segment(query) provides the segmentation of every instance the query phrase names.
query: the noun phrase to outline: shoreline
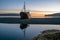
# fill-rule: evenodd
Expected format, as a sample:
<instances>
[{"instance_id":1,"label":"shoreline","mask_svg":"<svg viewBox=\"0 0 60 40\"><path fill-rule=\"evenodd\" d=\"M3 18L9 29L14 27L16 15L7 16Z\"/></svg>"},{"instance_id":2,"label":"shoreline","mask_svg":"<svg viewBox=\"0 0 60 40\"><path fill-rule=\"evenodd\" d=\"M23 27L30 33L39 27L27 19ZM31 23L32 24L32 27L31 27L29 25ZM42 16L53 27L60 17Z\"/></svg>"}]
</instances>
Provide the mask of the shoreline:
<instances>
[{"instance_id":1,"label":"shoreline","mask_svg":"<svg viewBox=\"0 0 60 40\"><path fill-rule=\"evenodd\" d=\"M0 18L0 23L16 23L29 24L60 24L60 18L36 18L26 19L14 18Z\"/></svg>"}]
</instances>

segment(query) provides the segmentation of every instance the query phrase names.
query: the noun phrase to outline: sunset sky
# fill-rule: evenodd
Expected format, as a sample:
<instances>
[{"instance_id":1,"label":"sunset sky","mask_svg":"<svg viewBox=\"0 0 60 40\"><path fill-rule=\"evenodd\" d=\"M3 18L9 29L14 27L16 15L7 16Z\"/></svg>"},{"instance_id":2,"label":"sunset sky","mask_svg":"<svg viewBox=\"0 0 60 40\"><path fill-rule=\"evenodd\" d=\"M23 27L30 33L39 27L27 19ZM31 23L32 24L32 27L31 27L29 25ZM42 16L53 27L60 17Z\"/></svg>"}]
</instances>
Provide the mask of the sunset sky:
<instances>
[{"instance_id":1,"label":"sunset sky","mask_svg":"<svg viewBox=\"0 0 60 40\"><path fill-rule=\"evenodd\" d=\"M25 1L26 3L26 9L29 10L34 11L32 10L38 11L56 11L60 11L60 0L4 0L0 0L0 13L4 12L15 12L19 13L20 11L21 10L22 10L24 2ZM31 15L35 16L38 15L41 16L42 15L42 17L44 13L46 14L53 14L55 12L48 12L50 13L46 12L47 13L44 12L41 14L41 12L40 13L40 15L38 14L34 14L35 12ZM12 11L12 10L13 10L14 11Z\"/></svg>"},{"instance_id":2,"label":"sunset sky","mask_svg":"<svg viewBox=\"0 0 60 40\"><path fill-rule=\"evenodd\" d=\"M27 9L32 10L47 11L60 11L60 0L0 0L0 10L8 10L6 9L10 10L14 9L12 10L17 9L18 10L22 9L24 1L26 1L26 5Z\"/></svg>"}]
</instances>

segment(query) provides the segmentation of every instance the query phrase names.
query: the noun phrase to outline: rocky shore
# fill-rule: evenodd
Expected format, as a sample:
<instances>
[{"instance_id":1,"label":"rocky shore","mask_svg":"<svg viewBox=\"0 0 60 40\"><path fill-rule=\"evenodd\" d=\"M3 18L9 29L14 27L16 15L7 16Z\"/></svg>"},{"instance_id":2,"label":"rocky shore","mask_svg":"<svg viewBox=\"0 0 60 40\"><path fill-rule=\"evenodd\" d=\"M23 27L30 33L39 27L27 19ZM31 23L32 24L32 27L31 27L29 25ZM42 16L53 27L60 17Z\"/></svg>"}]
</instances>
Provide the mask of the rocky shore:
<instances>
[{"instance_id":1,"label":"rocky shore","mask_svg":"<svg viewBox=\"0 0 60 40\"><path fill-rule=\"evenodd\" d=\"M46 30L44 31L40 34L32 39L35 40L60 40L60 30Z\"/></svg>"}]
</instances>

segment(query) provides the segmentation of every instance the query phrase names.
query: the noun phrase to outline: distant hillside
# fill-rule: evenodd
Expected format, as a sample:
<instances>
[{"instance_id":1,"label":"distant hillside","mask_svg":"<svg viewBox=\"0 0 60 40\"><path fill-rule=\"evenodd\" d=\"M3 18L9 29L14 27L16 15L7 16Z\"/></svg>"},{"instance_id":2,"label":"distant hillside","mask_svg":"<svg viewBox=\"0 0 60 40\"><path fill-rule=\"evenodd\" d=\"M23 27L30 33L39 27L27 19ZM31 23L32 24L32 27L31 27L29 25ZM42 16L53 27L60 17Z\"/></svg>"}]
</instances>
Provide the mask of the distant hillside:
<instances>
[{"instance_id":1,"label":"distant hillside","mask_svg":"<svg viewBox=\"0 0 60 40\"><path fill-rule=\"evenodd\" d=\"M60 13L54 13L56 14L45 15L46 16L60 16Z\"/></svg>"},{"instance_id":2,"label":"distant hillside","mask_svg":"<svg viewBox=\"0 0 60 40\"><path fill-rule=\"evenodd\" d=\"M19 14L17 13L0 13L0 16L19 16Z\"/></svg>"}]
</instances>

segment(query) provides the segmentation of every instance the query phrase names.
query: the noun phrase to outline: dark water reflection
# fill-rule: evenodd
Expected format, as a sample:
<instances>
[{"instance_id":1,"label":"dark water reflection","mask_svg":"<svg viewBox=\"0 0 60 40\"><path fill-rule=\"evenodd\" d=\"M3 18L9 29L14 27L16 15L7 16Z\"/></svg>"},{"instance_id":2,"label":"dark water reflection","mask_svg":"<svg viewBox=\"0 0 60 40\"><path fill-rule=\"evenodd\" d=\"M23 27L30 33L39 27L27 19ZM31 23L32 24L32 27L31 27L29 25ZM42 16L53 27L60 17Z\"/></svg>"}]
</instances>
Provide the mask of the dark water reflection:
<instances>
[{"instance_id":1,"label":"dark water reflection","mask_svg":"<svg viewBox=\"0 0 60 40\"><path fill-rule=\"evenodd\" d=\"M20 24L20 29L25 30L23 32L24 34L24 38L22 39L26 40L25 37L26 33L26 29L28 26L28 24Z\"/></svg>"},{"instance_id":2,"label":"dark water reflection","mask_svg":"<svg viewBox=\"0 0 60 40\"><path fill-rule=\"evenodd\" d=\"M8 24L0 23L0 40L32 40L32 38L33 38L42 32L42 31L50 29L56 29L60 30L60 25L53 25L43 24L45 25L41 24Z\"/></svg>"},{"instance_id":3,"label":"dark water reflection","mask_svg":"<svg viewBox=\"0 0 60 40\"><path fill-rule=\"evenodd\" d=\"M28 24L20 24L20 29L26 29L28 26Z\"/></svg>"}]
</instances>

